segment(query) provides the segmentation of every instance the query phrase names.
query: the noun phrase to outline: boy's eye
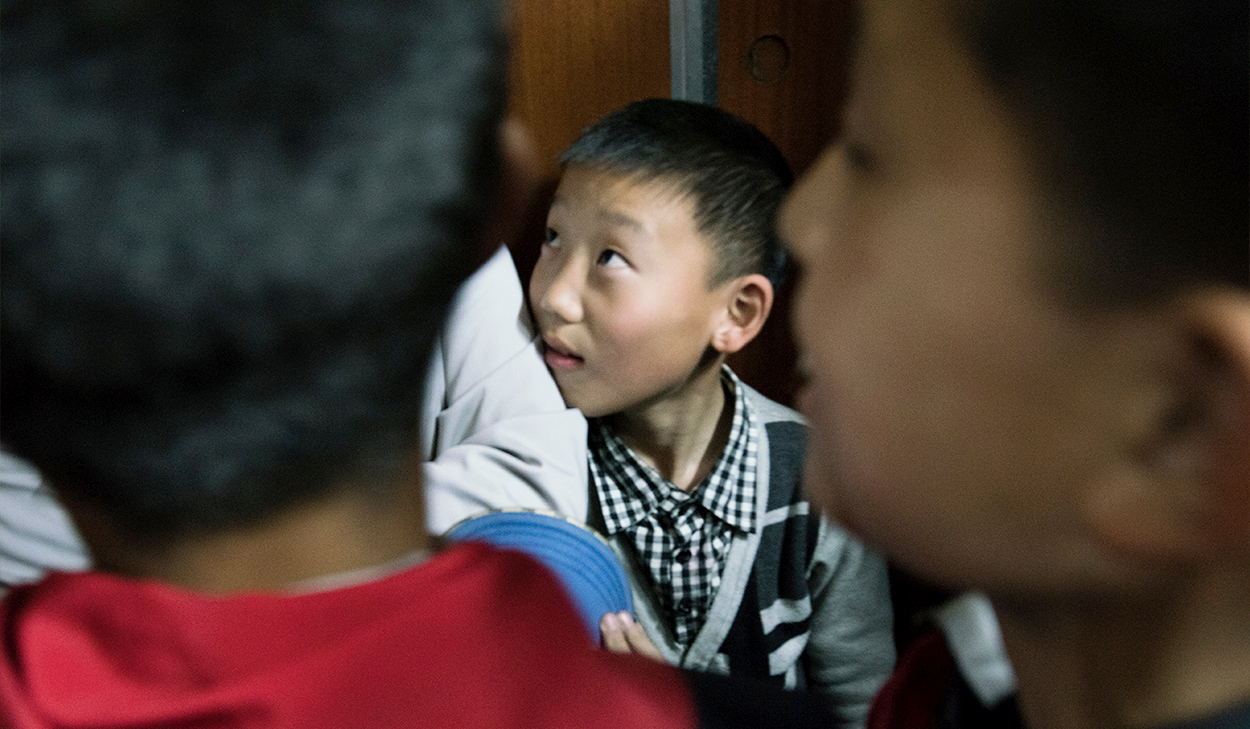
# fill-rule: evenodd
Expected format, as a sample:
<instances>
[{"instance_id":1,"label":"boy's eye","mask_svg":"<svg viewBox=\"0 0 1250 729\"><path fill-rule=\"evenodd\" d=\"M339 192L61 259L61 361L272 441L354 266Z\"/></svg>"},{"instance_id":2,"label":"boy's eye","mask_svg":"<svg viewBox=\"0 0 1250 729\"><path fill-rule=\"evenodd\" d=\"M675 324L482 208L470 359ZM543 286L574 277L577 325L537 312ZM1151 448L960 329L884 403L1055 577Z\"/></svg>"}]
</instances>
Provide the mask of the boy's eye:
<instances>
[{"instance_id":1,"label":"boy's eye","mask_svg":"<svg viewBox=\"0 0 1250 729\"><path fill-rule=\"evenodd\" d=\"M552 228L548 227L545 234L544 245L552 247L558 247L559 243L559 234Z\"/></svg>"},{"instance_id":2,"label":"boy's eye","mask_svg":"<svg viewBox=\"0 0 1250 729\"><path fill-rule=\"evenodd\" d=\"M597 265L613 268L618 267L623 267L628 265L624 258L620 254L613 250L609 249L605 249L600 255L596 261Z\"/></svg>"}]
</instances>

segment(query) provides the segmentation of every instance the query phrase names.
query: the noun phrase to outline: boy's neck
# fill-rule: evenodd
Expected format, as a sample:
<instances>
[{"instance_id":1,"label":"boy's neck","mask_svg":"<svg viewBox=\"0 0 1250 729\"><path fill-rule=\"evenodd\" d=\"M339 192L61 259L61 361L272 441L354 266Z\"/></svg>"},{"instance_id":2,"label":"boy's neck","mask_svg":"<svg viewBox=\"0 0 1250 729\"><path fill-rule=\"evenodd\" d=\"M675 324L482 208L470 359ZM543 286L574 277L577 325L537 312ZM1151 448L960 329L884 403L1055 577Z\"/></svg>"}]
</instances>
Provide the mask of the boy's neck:
<instances>
[{"instance_id":1,"label":"boy's neck","mask_svg":"<svg viewBox=\"0 0 1250 729\"><path fill-rule=\"evenodd\" d=\"M160 548L140 548L121 536L94 512L68 507L95 557L98 569L137 578L152 579L203 592L226 593L248 590L283 590L309 580L388 564L409 554L430 548L432 541L424 526L424 505L419 473L405 472L416 481L393 486L384 495L346 489L318 501L289 508L259 524L184 538Z\"/></svg>"},{"instance_id":2,"label":"boy's neck","mask_svg":"<svg viewBox=\"0 0 1250 729\"><path fill-rule=\"evenodd\" d=\"M1250 572L1241 564L1230 569L1209 571L1169 586L1170 592L1155 591L1138 599L1098 604L1077 599L1041 607L997 600L993 601L1019 684L1021 709L1031 729L1102 727L1153 727L1206 716L1250 700Z\"/></svg>"},{"instance_id":3,"label":"boy's neck","mask_svg":"<svg viewBox=\"0 0 1250 729\"><path fill-rule=\"evenodd\" d=\"M606 418L615 433L629 448L663 477L684 491L691 491L709 474L719 460L728 439L733 413L733 401L727 397L721 379L721 358L701 369L677 390Z\"/></svg>"}]
</instances>

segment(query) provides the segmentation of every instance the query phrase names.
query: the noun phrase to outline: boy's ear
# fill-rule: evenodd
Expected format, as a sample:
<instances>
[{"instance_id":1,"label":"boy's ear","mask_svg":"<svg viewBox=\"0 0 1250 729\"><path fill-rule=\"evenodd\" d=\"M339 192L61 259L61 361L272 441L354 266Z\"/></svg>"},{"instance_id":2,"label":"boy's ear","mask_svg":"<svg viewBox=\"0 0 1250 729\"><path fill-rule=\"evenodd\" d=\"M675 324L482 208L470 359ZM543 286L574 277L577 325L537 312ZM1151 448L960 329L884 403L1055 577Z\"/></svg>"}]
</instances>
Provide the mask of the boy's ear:
<instances>
[{"instance_id":1,"label":"boy's ear","mask_svg":"<svg viewBox=\"0 0 1250 729\"><path fill-rule=\"evenodd\" d=\"M1092 484L1083 505L1086 522L1105 546L1128 558L1156 564L1198 562L1229 558L1240 561L1250 559L1250 296L1238 291L1196 293L1184 302L1176 326L1180 327L1188 355L1168 384L1170 406L1156 415L1146 440L1132 460Z\"/></svg>"},{"instance_id":2,"label":"boy's ear","mask_svg":"<svg viewBox=\"0 0 1250 729\"><path fill-rule=\"evenodd\" d=\"M725 287L725 309L713 335L711 346L718 352L729 354L736 352L754 339L767 319L774 299L774 290L768 278L760 274L752 274L732 280Z\"/></svg>"},{"instance_id":3,"label":"boy's ear","mask_svg":"<svg viewBox=\"0 0 1250 729\"><path fill-rule=\"evenodd\" d=\"M497 137L500 159L500 169L492 209L484 227L479 245L475 267L485 263L504 244L511 242L520 232L525 221L525 217L538 186L539 166L533 140L526 126L518 119L510 117L503 120L498 128Z\"/></svg>"}]
</instances>

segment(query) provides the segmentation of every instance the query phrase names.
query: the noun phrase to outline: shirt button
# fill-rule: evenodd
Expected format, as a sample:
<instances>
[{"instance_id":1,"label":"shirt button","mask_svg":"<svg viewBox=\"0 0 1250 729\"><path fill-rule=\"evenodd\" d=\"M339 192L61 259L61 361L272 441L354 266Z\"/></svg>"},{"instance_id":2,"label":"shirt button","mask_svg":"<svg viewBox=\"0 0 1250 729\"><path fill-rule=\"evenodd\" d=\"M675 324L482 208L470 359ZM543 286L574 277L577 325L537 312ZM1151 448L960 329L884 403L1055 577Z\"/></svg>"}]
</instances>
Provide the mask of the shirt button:
<instances>
[{"instance_id":1,"label":"shirt button","mask_svg":"<svg viewBox=\"0 0 1250 729\"><path fill-rule=\"evenodd\" d=\"M691 612L692 605L690 598L683 598L677 602L675 606L676 611L680 614L687 614Z\"/></svg>"},{"instance_id":2,"label":"shirt button","mask_svg":"<svg viewBox=\"0 0 1250 729\"><path fill-rule=\"evenodd\" d=\"M691 553L689 549L681 549L674 553L674 560L680 563L687 563L691 558Z\"/></svg>"}]
</instances>

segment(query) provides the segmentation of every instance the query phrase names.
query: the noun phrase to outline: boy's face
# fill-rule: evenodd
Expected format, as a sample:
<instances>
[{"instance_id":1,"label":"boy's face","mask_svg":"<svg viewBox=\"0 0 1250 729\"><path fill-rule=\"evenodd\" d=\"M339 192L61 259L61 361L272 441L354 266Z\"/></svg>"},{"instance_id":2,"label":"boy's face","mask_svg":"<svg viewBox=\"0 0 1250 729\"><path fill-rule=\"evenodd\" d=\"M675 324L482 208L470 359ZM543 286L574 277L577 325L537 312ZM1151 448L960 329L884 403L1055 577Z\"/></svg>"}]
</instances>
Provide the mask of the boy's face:
<instances>
[{"instance_id":1,"label":"boy's face","mask_svg":"<svg viewBox=\"0 0 1250 729\"><path fill-rule=\"evenodd\" d=\"M1131 434L1119 426L1132 402L1129 385L1140 378L1121 355L1141 336L1123 316L1077 318L1052 299L1039 283L1037 254L1050 239L1044 205L1031 176L1019 128L979 75L940 3L929 0L866 0L843 140L826 152L795 188L782 211L781 230L805 270L793 316L811 380L799 403L814 428L806 481L815 499L840 520L905 566L944 584L1014 592L1077 584L1100 568L1080 519L1080 484L1096 479Z\"/></svg>"},{"instance_id":2,"label":"boy's face","mask_svg":"<svg viewBox=\"0 0 1250 729\"><path fill-rule=\"evenodd\" d=\"M697 369L711 341L725 295L719 287L709 291L705 281L713 253L693 220L693 201L661 182L642 183L604 171L571 165L562 178L549 213L547 238L529 285L531 304L546 344L544 357L567 403L591 417L615 413L680 391Z\"/></svg>"}]
</instances>

